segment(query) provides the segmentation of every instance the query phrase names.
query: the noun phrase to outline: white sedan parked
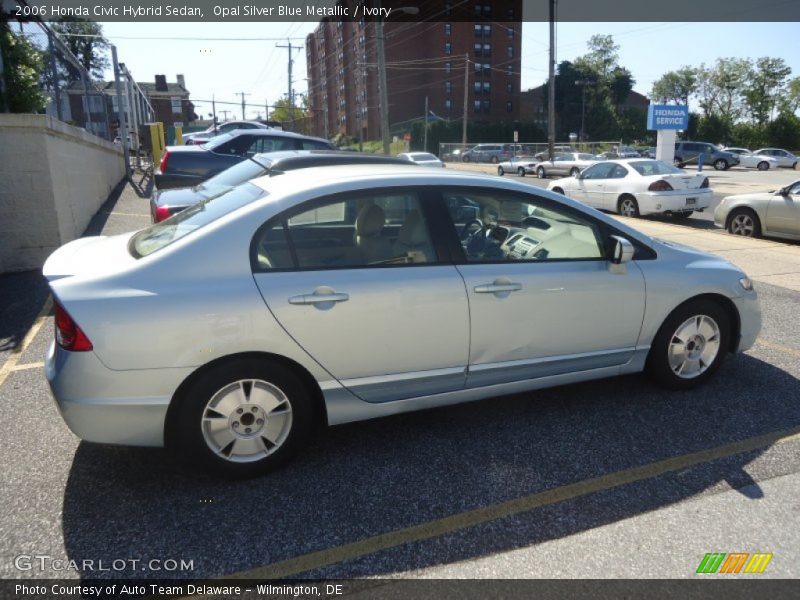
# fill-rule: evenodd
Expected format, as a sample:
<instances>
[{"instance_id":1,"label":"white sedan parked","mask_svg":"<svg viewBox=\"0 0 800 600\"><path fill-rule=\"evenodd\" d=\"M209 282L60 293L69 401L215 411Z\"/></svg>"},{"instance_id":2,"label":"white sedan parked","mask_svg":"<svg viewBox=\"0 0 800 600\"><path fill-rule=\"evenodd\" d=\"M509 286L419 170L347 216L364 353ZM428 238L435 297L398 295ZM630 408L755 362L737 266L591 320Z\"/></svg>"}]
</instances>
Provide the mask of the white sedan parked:
<instances>
[{"instance_id":1,"label":"white sedan parked","mask_svg":"<svg viewBox=\"0 0 800 600\"><path fill-rule=\"evenodd\" d=\"M707 178L700 174L689 174L662 161L646 159L629 159L600 162L584 170L577 176L555 180L549 184L548 189L565 195L602 210L615 211L624 216L634 217L647 214L666 214L680 218L688 217L695 211L701 211L710 206L713 195Z\"/></svg>"},{"instance_id":2,"label":"white sedan parked","mask_svg":"<svg viewBox=\"0 0 800 600\"><path fill-rule=\"evenodd\" d=\"M500 177L507 173L517 173L520 177L524 177L527 174L535 173L536 166L538 162L536 158L529 156L516 156L498 164L497 173Z\"/></svg>"},{"instance_id":3,"label":"white sedan parked","mask_svg":"<svg viewBox=\"0 0 800 600\"><path fill-rule=\"evenodd\" d=\"M742 148L724 148L725 151L735 154L740 158L739 166L750 168L756 168L759 170L764 171L777 168L780 162L774 157L766 155L757 155L748 149Z\"/></svg>"}]
</instances>

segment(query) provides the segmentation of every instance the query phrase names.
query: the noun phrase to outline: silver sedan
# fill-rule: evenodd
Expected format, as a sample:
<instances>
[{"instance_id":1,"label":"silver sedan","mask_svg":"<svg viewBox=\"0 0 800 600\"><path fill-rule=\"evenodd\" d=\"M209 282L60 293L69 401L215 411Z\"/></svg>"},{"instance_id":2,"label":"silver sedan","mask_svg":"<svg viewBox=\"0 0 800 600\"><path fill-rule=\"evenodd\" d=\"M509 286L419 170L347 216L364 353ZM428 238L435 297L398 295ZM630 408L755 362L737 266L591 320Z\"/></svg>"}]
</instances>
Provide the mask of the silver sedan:
<instances>
[{"instance_id":1,"label":"silver sedan","mask_svg":"<svg viewBox=\"0 0 800 600\"><path fill-rule=\"evenodd\" d=\"M497 174L501 176L505 175L507 173L515 173L522 177L523 177L527 174L535 173L536 166L538 162L536 158L528 156L515 156L498 164L497 170Z\"/></svg>"},{"instance_id":2,"label":"silver sedan","mask_svg":"<svg viewBox=\"0 0 800 600\"><path fill-rule=\"evenodd\" d=\"M733 195L724 198L715 209L714 218L716 224L733 234L749 237L766 236L796 240L800 240L800 180L776 191Z\"/></svg>"},{"instance_id":3,"label":"silver sedan","mask_svg":"<svg viewBox=\"0 0 800 600\"><path fill-rule=\"evenodd\" d=\"M726 355L751 348L761 328L759 303L750 281L741 270L719 258L654 240L612 218L562 196L510 180L443 169L363 165L302 169L248 182L137 233L75 240L51 254L43 269L55 301L55 339L46 356L45 373L65 422L78 437L99 443L173 447L186 461L227 476L249 477L272 470L305 446L315 428L645 370L668 389L691 389L713 377Z\"/></svg>"},{"instance_id":4,"label":"silver sedan","mask_svg":"<svg viewBox=\"0 0 800 600\"><path fill-rule=\"evenodd\" d=\"M536 170L537 177L543 179L552 175L565 176L575 176L584 169L596 163L600 160L592 154L575 152L568 152L566 153L559 153L554 156L554 160L543 160L537 165Z\"/></svg>"}]
</instances>

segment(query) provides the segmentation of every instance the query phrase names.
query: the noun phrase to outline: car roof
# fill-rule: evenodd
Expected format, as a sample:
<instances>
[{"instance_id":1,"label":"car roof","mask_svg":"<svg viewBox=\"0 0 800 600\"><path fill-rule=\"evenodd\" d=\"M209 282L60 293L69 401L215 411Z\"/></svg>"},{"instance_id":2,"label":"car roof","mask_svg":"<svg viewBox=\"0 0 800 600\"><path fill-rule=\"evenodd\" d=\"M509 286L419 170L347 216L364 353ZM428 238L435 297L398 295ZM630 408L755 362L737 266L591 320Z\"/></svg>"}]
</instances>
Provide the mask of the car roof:
<instances>
[{"instance_id":1,"label":"car roof","mask_svg":"<svg viewBox=\"0 0 800 600\"><path fill-rule=\"evenodd\" d=\"M377 164L387 164L405 166L409 166L409 161L395 157L374 154L358 153L335 150L290 150L256 154L251 158L273 172L278 172L304 168L332 165Z\"/></svg>"},{"instance_id":2,"label":"car roof","mask_svg":"<svg viewBox=\"0 0 800 600\"><path fill-rule=\"evenodd\" d=\"M329 141L323 138L302 135L297 133L271 128L267 128L265 129L237 129L231 130L221 135L227 135L232 136L231 139L240 135L251 135L265 137L277 137L298 139L313 140L320 141L326 143L330 143Z\"/></svg>"}]
</instances>

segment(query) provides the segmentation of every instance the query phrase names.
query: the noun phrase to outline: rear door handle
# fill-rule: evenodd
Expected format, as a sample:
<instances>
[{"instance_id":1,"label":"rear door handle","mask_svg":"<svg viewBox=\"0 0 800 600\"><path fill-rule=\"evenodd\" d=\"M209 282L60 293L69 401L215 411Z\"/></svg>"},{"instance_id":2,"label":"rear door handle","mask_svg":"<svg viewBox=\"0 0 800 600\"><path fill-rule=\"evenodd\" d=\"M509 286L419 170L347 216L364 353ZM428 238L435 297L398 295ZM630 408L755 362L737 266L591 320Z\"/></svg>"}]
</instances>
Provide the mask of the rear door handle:
<instances>
[{"instance_id":1,"label":"rear door handle","mask_svg":"<svg viewBox=\"0 0 800 600\"><path fill-rule=\"evenodd\" d=\"M498 293L518 291L522 289L522 284L513 282L505 283L494 282L496 283L479 285L474 288L474 293Z\"/></svg>"},{"instance_id":2,"label":"rear door handle","mask_svg":"<svg viewBox=\"0 0 800 600\"><path fill-rule=\"evenodd\" d=\"M289 303L295 305L303 305L327 303L334 303L343 302L349 300L349 295L346 293L337 293L318 294L316 293L293 296L288 299Z\"/></svg>"}]
</instances>

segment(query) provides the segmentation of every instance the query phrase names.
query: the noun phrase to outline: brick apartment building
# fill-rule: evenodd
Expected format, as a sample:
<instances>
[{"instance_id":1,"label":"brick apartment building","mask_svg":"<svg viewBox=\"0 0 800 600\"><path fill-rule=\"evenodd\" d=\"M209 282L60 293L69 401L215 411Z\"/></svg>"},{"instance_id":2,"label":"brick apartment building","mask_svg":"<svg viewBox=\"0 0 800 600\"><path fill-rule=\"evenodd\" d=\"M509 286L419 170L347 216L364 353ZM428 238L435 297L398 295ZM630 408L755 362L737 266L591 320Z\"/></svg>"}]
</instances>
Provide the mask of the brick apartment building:
<instances>
[{"instance_id":1,"label":"brick apartment building","mask_svg":"<svg viewBox=\"0 0 800 600\"><path fill-rule=\"evenodd\" d=\"M412 21L390 18L384 25L390 129L396 135L408 130L412 122L423 120L427 95L429 112L445 120L461 120L463 113L465 62L468 72L467 109L469 122L497 122L519 120L522 0L481 0L473 3L432 3L434 8L425 8L425 2ZM381 138L375 22L323 21L306 39L309 102L315 135L328 136L340 133L357 138L361 124L364 140Z\"/></svg>"}]
</instances>

